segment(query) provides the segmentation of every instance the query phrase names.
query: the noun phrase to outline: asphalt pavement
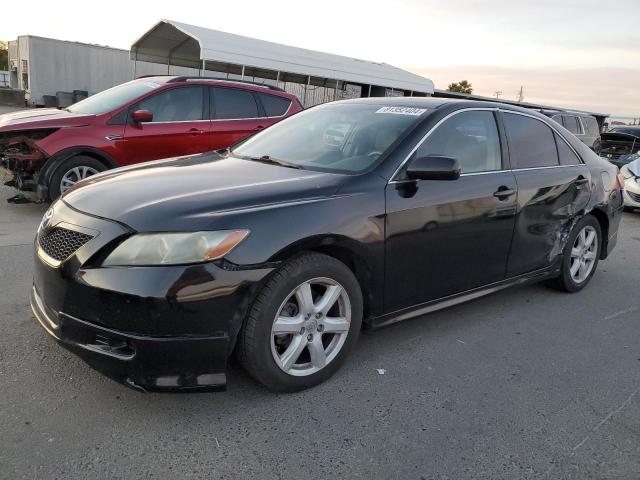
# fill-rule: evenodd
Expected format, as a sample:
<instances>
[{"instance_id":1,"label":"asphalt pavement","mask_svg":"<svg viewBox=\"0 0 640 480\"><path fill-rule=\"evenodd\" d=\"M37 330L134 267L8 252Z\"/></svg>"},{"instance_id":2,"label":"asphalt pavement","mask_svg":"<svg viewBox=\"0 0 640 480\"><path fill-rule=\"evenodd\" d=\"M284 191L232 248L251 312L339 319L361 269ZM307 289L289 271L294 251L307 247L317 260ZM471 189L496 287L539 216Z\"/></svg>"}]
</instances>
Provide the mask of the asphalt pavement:
<instances>
[{"instance_id":1,"label":"asphalt pavement","mask_svg":"<svg viewBox=\"0 0 640 480\"><path fill-rule=\"evenodd\" d=\"M199 394L142 394L108 380L52 341L33 319L28 302L32 270L32 239L45 206L6 204L13 191L0 187L0 477L4 479L182 478L249 479L339 478L362 479L640 479L640 213L624 213L619 243L611 258L600 264L591 284L579 294L563 294L538 285L509 290L383 329L363 333L353 355L333 378L314 389L294 394L271 394L233 365L228 372L228 392Z\"/></svg>"}]
</instances>

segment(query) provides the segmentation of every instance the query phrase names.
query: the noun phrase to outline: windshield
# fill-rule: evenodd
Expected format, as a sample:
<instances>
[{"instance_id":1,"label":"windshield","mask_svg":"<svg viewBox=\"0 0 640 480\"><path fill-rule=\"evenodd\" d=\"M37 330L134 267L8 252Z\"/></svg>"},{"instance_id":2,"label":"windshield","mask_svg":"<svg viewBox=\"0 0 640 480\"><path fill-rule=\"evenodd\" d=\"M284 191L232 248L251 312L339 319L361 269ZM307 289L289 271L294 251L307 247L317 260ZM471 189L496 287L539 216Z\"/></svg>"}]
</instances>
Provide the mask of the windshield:
<instances>
[{"instance_id":1,"label":"windshield","mask_svg":"<svg viewBox=\"0 0 640 480\"><path fill-rule=\"evenodd\" d=\"M159 87L160 84L149 81L132 81L111 88L91 96L84 100L70 106L67 110L74 113L99 115L111 111L120 107L140 96Z\"/></svg>"},{"instance_id":2,"label":"windshield","mask_svg":"<svg viewBox=\"0 0 640 480\"><path fill-rule=\"evenodd\" d=\"M338 103L319 106L306 110L280 122L266 130L252 137L232 150L233 155L243 158L264 159L285 162L302 168L341 173L355 173L363 171L374 165L380 156L406 131L415 125L427 110L423 108L399 107L352 103Z\"/></svg>"}]
</instances>

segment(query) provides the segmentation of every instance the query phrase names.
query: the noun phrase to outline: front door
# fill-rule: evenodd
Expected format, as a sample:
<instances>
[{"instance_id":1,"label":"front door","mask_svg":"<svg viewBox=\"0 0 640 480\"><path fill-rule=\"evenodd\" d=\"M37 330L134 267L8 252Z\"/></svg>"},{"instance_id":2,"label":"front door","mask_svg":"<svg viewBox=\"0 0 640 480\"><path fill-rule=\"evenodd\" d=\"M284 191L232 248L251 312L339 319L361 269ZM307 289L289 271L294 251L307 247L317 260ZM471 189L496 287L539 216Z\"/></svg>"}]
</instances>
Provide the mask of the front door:
<instances>
[{"instance_id":1,"label":"front door","mask_svg":"<svg viewBox=\"0 0 640 480\"><path fill-rule=\"evenodd\" d=\"M591 190L590 184L591 176L588 167L584 165L566 140L541 120L525 114L504 111L502 115L508 142L511 163L518 187L518 212L508 267L508 276L515 276L550 266L561 254L572 220L588 203Z\"/></svg>"},{"instance_id":2,"label":"front door","mask_svg":"<svg viewBox=\"0 0 640 480\"><path fill-rule=\"evenodd\" d=\"M517 189L513 173L503 167L504 158L495 116L493 110L474 110L455 113L432 131L414 154L415 158L431 155L442 155L455 158L460 162L462 174L458 180L405 180L401 171L397 180L387 185L385 312L391 312L502 280L505 276L508 256L514 225Z\"/></svg>"},{"instance_id":3,"label":"front door","mask_svg":"<svg viewBox=\"0 0 640 480\"><path fill-rule=\"evenodd\" d=\"M210 128L210 121L207 117L205 107L206 89L200 86L186 86L168 89L146 98L136 105L129 109L129 115L136 110L150 110L153 114L153 121L143 123L134 123L129 119L126 126L124 146L125 152L125 164L205 152L211 149L209 134Z\"/></svg>"}]
</instances>

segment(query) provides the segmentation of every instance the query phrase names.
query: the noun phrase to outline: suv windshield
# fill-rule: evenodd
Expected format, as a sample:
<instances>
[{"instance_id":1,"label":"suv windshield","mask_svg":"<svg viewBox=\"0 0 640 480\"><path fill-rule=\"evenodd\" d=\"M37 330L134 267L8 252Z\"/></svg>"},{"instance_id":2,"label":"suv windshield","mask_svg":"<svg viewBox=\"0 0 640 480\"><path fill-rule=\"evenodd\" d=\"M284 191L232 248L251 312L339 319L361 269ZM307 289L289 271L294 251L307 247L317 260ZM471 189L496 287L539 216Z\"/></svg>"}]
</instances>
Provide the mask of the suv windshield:
<instances>
[{"instance_id":1,"label":"suv windshield","mask_svg":"<svg viewBox=\"0 0 640 480\"><path fill-rule=\"evenodd\" d=\"M297 114L276 124L232 149L232 154L240 158L278 161L302 168L341 173L355 173L363 171L374 165L378 159L403 133L417 124L427 109L401 106L387 106L353 103L318 106Z\"/></svg>"},{"instance_id":2,"label":"suv windshield","mask_svg":"<svg viewBox=\"0 0 640 480\"><path fill-rule=\"evenodd\" d=\"M149 81L131 81L108 89L96 94L68 107L67 110L74 113L99 115L113 110L120 107L146 93L159 87L160 84Z\"/></svg>"}]
</instances>

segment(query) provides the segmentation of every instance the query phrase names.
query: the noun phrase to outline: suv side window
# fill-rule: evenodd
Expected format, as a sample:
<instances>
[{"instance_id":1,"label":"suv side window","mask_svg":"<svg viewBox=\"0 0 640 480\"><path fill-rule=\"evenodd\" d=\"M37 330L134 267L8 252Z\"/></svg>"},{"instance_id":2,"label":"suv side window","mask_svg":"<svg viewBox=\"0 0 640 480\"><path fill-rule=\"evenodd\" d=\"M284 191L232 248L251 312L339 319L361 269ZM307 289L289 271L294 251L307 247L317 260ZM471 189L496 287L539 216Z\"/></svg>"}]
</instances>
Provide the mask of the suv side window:
<instances>
[{"instance_id":1,"label":"suv side window","mask_svg":"<svg viewBox=\"0 0 640 480\"><path fill-rule=\"evenodd\" d=\"M590 136L598 136L599 134L599 129L598 124L595 118L591 117L583 117L583 121L585 125L587 131Z\"/></svg>"},{"instance_id":2,"label":"suv side window","mask_svg":"<svg viewBox=\"0 0 640 480\"><path fill-rule=\"evenodd\" d=\"M440 155L451 157L459 161L462 173L469 173L502 170L500 141L495 119L492 111L469 111L455 114L440 125L425 141L418 149L417 156Z\"/></svg>"},{"instance_id":3,"label":"suv side window","mask_svg":"<svg viewBox=\"0 0 640 480\"><path fill-rule=\"evenodd\" d=\"M153 113L153 123L160 122L195 121L204 119L203 111L204 107L204 88L197 86L188 86L186 87L176 87L165 90L143 100L131 109L130 111L141 109L148 110Z\"/></svg>"},{"instance_id":4,"label":"suv side window","mask_svg":"<svg viewBox=\"0 0 640 480\"><path fill-rule=\"evenodd\" d=\"M563 122L565 127L572 133L576 135L583 134L581 126L578 117L571 115L563 115Z\"/></svg>"},{"instance_id":5,"label":"suv side window","mask_svg":"<svg viewBox=\"0 0 640 480\"><path fill-rule=\"evenodd\" d=\"M211 87L211 108L212 118L217 119L247 119L260 117L257 103L253 93L249 91L234 88L220 87Z\"/></svg>"},{"instance_id":6,"label":"suv side window","mask_svg":"<svg viewBox=\"0 0 640 480\"><path fill-rule=\"evenodd\" d=\"M266 94L258 94L261 102L263 106L267 117L278 117L284 115L287 111L291 105L291 101L287 99L280 97L272 95Z\"/></svg>"},{"instance_id":7,"label":"suv side window","mask_svg":"<svg viewBox=\"0 0 640 480\"><path fill-rule=\"evenodd\" d=\"M561 165L577 165L582 163L579 158L574 152L567 144L559 135L554 133L556 142L557 144L559 159Z\"/></svg>"},{"instance_id":8,"label":"suv side window","mask_svg":"<svg viewBox=\"0 0 640 480\"><path fill-rule=\"evenodd\" d=\"M559 165L558 157L553 130L543 122L534 118L514 113L504 112L503 117L507 135L512 169L517 169L541 167L555 166Z\"/></svg>"}]
</instances>

